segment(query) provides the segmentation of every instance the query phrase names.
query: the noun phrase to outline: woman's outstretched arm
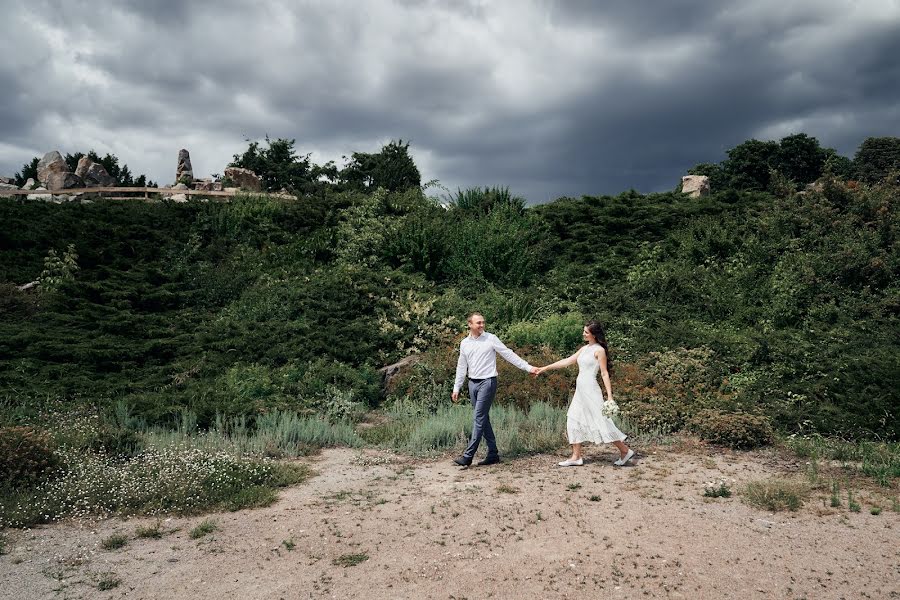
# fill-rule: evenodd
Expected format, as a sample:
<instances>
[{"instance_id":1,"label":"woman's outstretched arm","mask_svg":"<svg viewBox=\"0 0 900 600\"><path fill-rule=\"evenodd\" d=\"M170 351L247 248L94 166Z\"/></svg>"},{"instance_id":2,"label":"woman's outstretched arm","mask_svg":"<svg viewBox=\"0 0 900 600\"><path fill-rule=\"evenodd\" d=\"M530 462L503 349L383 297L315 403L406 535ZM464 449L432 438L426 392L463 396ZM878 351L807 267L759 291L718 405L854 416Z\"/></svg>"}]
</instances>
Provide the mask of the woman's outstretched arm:
<instances>
[{"instance_id":1,"label":"woman's outstretched arm","mask_svg":"<svg viewBox=\"0 0 900 600\"><path fill-rule=\"evenodd\" d=\"M562 359L551 364L543 367L538 368L538 372L536 375L548 370L561 369L567 367L576 363L578 355L580 350L567 358Z\"/></svg>"}]
</instances>

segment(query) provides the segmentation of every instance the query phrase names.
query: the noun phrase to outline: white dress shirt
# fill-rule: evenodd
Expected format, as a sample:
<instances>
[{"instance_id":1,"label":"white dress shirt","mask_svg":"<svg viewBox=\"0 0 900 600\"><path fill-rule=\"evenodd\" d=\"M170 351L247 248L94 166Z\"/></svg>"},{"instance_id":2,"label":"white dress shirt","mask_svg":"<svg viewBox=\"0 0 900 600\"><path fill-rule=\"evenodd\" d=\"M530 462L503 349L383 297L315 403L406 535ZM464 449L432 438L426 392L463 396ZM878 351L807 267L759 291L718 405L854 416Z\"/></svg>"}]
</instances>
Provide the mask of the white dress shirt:
<instances>
[{"instance_id":1,"label":"white dress shirt","mask_svg":"<svg viewBox=\"0 0 900 600\"><path fill-rule=\"evenodd\" d=\"M470 379L483 379L497 376L496 359L496 354L500 354L503 358L514 366L527 372L531 371L532 366L509 349L494 335L485 331L476 338L469 335L461 341L453 393L459 392L462 386L467 373Z\"/></svg>"}]
</instances>

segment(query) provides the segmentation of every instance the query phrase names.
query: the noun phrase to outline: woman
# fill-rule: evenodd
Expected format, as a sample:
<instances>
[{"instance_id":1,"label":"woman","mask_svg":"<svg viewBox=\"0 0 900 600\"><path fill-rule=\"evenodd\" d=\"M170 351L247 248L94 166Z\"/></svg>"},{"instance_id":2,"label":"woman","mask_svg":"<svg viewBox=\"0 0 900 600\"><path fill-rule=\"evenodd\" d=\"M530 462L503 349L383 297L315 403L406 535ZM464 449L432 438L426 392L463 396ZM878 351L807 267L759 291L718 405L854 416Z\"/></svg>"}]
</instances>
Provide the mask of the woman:
<instances>
[{"instance_id":1,"label":"woman","mask_svg":"<svg viewBox=\"0 0 900 600\"><path fill-rule=\"evenodd\" d=\"M635 454L623 441L626 437L603 411L604 399L602 391L597 379L598 368L601 373L608 400L613 400L608 366L611 366L605 333L601 324L595 321L589 321L583 328L583 338L587 344L570 357L540 368L535 376L547 370L560 369L578 363L579 369L575 391L567 415L567 432L569 442L572 446L572 454L570 458L557 464L564 467L583 465L582 443L586 442L615 444L620 453L620 458L613 463L617 466L624 466Z\"/></svg>"}]
</instances>

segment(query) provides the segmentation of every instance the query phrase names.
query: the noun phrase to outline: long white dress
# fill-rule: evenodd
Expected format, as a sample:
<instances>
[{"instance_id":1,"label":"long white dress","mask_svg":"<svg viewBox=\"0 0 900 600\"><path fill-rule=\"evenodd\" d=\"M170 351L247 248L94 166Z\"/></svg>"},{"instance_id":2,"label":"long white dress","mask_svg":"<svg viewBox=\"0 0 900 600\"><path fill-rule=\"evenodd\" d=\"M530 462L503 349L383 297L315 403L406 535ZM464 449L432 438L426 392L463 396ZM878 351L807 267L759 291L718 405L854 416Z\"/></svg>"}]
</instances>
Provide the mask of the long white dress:
<instances>
[{"instance_id":1,"label":"long white dress","mask_svg":"<svg viewBox=\"0 0 900 600\"><path fill-rule=\"evenodd\" d=\"M604 398L602 390L597 378L600 365L594 354L601 346L597 344L591 344L580 351L577 358L579 369L575 391L567 413L567 433L570 444L587 442L606 443L623 440L628 437L620 431L611 419L602 413Z\"/></svg>"}]
</instances>

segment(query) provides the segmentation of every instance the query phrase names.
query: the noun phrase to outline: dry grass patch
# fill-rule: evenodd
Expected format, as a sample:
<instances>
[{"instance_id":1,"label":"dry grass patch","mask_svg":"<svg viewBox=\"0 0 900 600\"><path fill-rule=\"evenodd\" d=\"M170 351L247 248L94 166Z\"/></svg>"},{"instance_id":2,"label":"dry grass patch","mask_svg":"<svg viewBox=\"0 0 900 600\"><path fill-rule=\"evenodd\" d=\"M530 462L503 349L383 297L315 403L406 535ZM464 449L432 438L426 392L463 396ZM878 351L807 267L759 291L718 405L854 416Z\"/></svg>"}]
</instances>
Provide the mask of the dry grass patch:
<instances>
[{"instance_id":1,"label":"dry grass patch","mask_svg":"<svg viewBox=\"0 0 900 600\"><path fill-rule=\"evenodd\" d=\"M751 482L746 485L742 493L742 497L744 501L754 507L774 512L785 510L797 511L809 497L810 493L809 485L802 481L778 478L766 480Z\"/></svg>"}]
</instances>

